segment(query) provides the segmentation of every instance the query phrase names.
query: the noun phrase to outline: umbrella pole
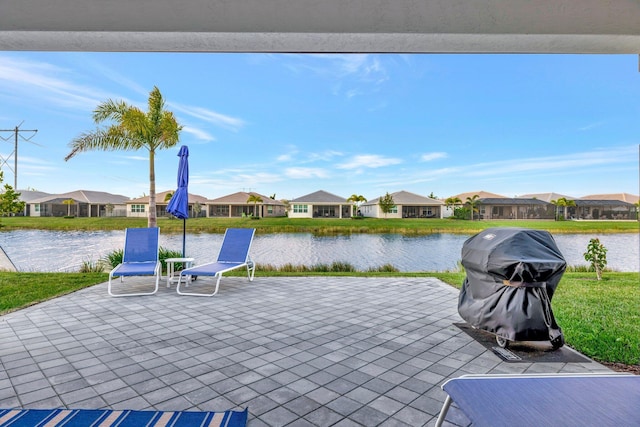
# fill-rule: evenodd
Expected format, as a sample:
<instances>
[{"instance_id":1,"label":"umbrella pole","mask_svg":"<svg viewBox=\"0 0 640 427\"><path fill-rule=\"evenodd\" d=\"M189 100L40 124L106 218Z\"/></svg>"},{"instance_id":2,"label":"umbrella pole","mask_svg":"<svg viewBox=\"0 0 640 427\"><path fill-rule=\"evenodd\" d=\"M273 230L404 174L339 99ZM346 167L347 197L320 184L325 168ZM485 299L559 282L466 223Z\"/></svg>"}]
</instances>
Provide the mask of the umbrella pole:
<instances>
[{"instance_id":1,"label":"umbrella pole","mask_svg":"<svg viewBox=\"0 0 640 427\"><path fill-rule=\"evenodd\" d=\"M183 235L182 254L183 259L186 255L185 256L186 240L186 219L187 218L183 219Z\"/></svg>"}]
</instances>

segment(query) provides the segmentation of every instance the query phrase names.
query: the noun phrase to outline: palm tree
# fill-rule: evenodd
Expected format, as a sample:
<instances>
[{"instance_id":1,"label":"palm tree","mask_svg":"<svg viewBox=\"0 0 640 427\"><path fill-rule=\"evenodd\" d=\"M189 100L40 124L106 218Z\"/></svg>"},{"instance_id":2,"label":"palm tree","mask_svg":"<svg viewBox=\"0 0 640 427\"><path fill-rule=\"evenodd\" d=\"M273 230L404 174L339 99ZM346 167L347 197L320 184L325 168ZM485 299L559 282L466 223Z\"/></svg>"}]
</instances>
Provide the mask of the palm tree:
<instances>
[{"instance_id":1,"label":"palm tree","mask_svg":"<svg viewBox=\"0 0 640 427\"><path fill-rule=\"evenodd\" d=\"M356 211L358 211L360 203L368 202L367 201L367 200L364 196L355 194L352 194L347 200L347 202L352 202L356 207Z\"/></svg>"},{"instance_id":2,"label":"palm tree","mask_svg":"<svg viewBox=\"0 0 640 427\"><path fill-rule=\"evenodd\" d=\"M179 142L179 134L182 128L177 122L173 113L164 109L164 100L158 88L154 86L149 96L148 103L148 111L144 112L135 106L129 105L123 101L114 101L110 99L98 105L93 113L93 119L96 124L109 120L113 122L107 128L99 128L91 132L84 133L72 140L70 144L71 151L65 158L65 162L79 153L92 150L112 151L117 150L134 150L147 149L149 153L149 181L150 185L149 202L148 227L157 227L155 179L155 150L171 148Z\"/></svg>"},{"instance_id":3,"label":"palm tree","mask_svg":"<svg viewBox=\"0 0 640 427\"><path fill-rule=\"evenodd\" d=\"M453 212L455 216L455 207L463 204L461 199L458 197L450 197L446 199L445 200L445 204L446 208L453 208Z\"/></svg>"},{"instance_id":4,"label":"palm tree","mask_svg":"<svg viewBox=\"0 0 640 427\"><path fill-rule=\"evenodd\" d=\"M63 204L67 205L68 209L67 216L70 217L71 217L71 205L73 205L75 204L75 200L73 199L67 199L62 201Z\"/></svg>"},{"instance_id":5,"label":"palm tree","mask_svg":"<svg viewBox=\"0 0 640 427\"><path fill-rule=\"evenodd\" d=\"M551 200L550 203L551 203L555 206L554 211L555 209L555 213L554 217L555 221L558 221L558 207L561 206L562 201L562 197L561 199L555 200Z\"/></svg>"},{"instance_id":6,"label":"palm tree","mask_svg":"<svg viewBox=\"0 0 640 427\"><path fill-rule=\"evenodd\" d=\"M564 197L563 197L556 200L551 200L551 203L555 205L556 207L556 220L560 219L559 218L558 211L557 207L562 207L563 209L563 219L567 219L567 207L573 206L577 206L574 200L568 199Z\"/></svg>"},{"instance_id":7,"label":"palm tree","mask_svg":"<svg viewBox=\"0 0 640 427\"><path fill-rule=\"evenodd\" d=\"M469 205L471 213L471 219L473 222L474 216L474 212L478 212L479 211L477 206L478 206L480 202L478 201L479 197L480 196L476 194L471 197L467 197L466 199L466 203L465 204Z\"/></svg>"},{"instance_id":8,"label":"palm tree","mask_svg":"<svg viewBox=\"0 0 640 427\"><path fill-rule=\"evenodd\" d=\"M263 200L259 195L255 194L250 194L250 195L247 200L247 203L254 203L254 216L258 217L257 212L257 203L263 203Z\"/></svg>"}]
</instances>

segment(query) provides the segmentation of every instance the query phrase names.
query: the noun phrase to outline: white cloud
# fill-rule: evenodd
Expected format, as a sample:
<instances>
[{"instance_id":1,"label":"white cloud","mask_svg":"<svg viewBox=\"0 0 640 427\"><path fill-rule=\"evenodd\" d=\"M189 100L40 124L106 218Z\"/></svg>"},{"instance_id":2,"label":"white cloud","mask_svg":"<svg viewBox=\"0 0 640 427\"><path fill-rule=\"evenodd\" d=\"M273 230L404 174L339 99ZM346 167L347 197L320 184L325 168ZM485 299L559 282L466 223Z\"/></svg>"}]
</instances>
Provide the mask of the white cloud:
<instances>
[{"instance_id":1,"label":"white cloud","mask_svg":"<svg viewBox=\"0 0 640 427\"><path fill-rule=\"evenodd\" d=\"M233 131L237 131L245 125L245 121L241 119L222 114L202 107L190 106L174 103L168 103L169 106L188 115L213 124Z\"/></svg>"},{"instance_id":2,"label":"white cloud","mask_svg":"<svg viewBox=\"0 0 640 427\"><path fill-rule=\"evenodd\" d=\"M479 177L498 176L512 174L526 173L548 171L574 171L600 165L615 165L637 160L637 146L631 146L602 150L596 150L589 152L576 153L554 156L514 159L502 161L476 164L465 167L465 175L473 177Z\"/></svg>"},{"instance_id":3,"label":"white cloud","mask_svg":"<svg viewBox=\"0 0 640 427\"><path fill-rule=\"evenodd\" d=\"M295 167L290 168L286 168L284 172L287 177L293 179L323 178L327 178L329 175L325 170L318 168L311 168Z\"/></svg>"},{"instance_id":4,"label":"white cloud","mask_svg":"<svg viewBox=\"0 0 640 427\"><path fill-rule=\"evenodd\" d=\"M35 99L40 104L47 104L53 107L75 108L85 110L91 110L101 102L100 98L108 98L107 94L96 88L74 83L73 78L67 70L44 62L32 61L0 56L0 93L5 92L11 94L20 93L22 102L30 102Z\"/></svg>"},{"instance_id":5,"label":"white cloud","mask_svg":"<svg viewBox=\"0 0 640 427\"><path fill-rule=\"evenodd\" d=\"M421 156L421 161L426 162L430 161L444 158L448 157L447 153L443 152L434 152L430 153L426 153Z\"/></svg>"},{"instance_id":6,"label":"white cloud","mask_svg":"<svg viewBox=\"0 0 640 427\"><path fill-rule=\"evenodd\" d=\"M586 131L603 126L606 123L603 121L598 121L600 122L596 122L588 124L577 129L580 131Z\"/></svg>"},{"instance_id":7,"label":"white cloud","mask_svg":"<svg viewBox=\"0 0 640 427\"><path fill-rule=\"evenodd\" d=\"M296 73L304 71L309 71L323 78L333 81L331 89L333 95L342 95L350 99L357 96L366 95L375 87L389 80L388 73L378 55L364 54L309 54L305 55L289 55L292 60L285 66Z\"/></svg>"},{"instance_id":8,"label":"white cloud","mask_svg":"<svg viewBox=\"0 0 640 427\"><path fill-rule=\"evenodd\" d=\"M387 166L394 165L402 163L402 160L397 158L385 157L378 155L355 155L351 160L336 166L337 168L342 169L374 168L377 168Z\"/></svg>"},{"instance_id":9,"label":"white cloud","mask_svg":"<svg viewBox=\"0 0 640 427\"><path fill-rule=\"evenodd\" d=\"M209 141L214 141L217 139L207 132L201 129L185 125L182 130L182 131L192 135L196 138L200 140Z\"/></svg>"},{"instance_id":10,"label":"white cloud","mask_svg":"<svg viewBox=\"0 0 640 427\"><path fill-rule=\"evenodd\" d=\"M280 155L275 159L279 162L287 162L292 160L293 158L292 154L284 154Z\"/></svg>"}]
</instances>

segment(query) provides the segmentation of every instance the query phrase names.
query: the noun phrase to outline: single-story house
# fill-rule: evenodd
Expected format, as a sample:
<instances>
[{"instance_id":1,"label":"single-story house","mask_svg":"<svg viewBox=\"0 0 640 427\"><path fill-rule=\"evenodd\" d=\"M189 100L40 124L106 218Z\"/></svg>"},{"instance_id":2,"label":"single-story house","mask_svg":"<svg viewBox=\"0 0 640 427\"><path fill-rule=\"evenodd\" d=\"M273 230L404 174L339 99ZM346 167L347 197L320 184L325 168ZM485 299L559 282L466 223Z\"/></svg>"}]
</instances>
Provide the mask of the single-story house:
<instances>
[{"instance_id":1,"label":"single-story house","mask_svg":"<svg viewBox=\"0 0 640 427\"><path fill-rule=\"evenodd\" d=\"M618 200L611 200L585 199L582 198L573 200L577 206L567 207L568 215L568 219L584 219L589 220L593 219L608 220L633 220L637 219L637 206L631 203Z\"/></svg>"},{"instance_id":2,"label":"single-story house","mask_svg":"<svg viewBox=\"0 0 640 427\"><path fill-rule=\"evenodd\" d=\"M91 217L124 216L125 210L125 206L129 198L126 196L97 191L79 190L61 194L50 194L37 198L31 198L31 194L21 194L21 199L26 201L28 205L25 210L27 216L51 216L60 217L64 216Z\"/></svg>"},{"instance_id":3,"label":"single-story house","mask_svg":"<svg viewBox=\"0 0 640 427\"><path fill-rule=\"evenodd\" d=\"M238 192L207 201L207 211L208 217L239 217L246 216L269 217L281 217L286 215L286 206L283 202L255 192Z\"/></svg>"},{"instance_id":4,"label":"single-story house","mask_svg":"<svg viewBox=\"0 0 640 427\"><path fill-rule=\"evenodd\" d=\"M444 202L440 200L430 198L406 191L400 191L390 194L396 206L389 213L385 215L379 205L380 198L376 198L362 204L360 207L361 214L366 217L385 218L442 218L444 213Z\"/></svg>"},{"instance_id":5,"label":"single-story house","mask_svg":"<svg viewBox=\"0 0 640 427\"><path fill-rule=\"evenodd\" d=\"M149 203L149 196L144 196L139 198L128 200L126 203L126 217L148 217ZM205 206L207 199L202 196L189 193L188 197L189 211L189 217L199 217L206 216L206 211ZM166 212L166 210L172 194L174 193L174 190L169 191L164 191L156 194L156 217L159 218L172 216Z\"/></svg>"},{"instance_id":6,"label":"single-story house","mask_svg":"<svg viewBox=\"0 0 640 427\"><path fill-rule=\"evenodd\" d=\"M342 197L321 190L290 200L289 203L290 209L288 214L290 218L350 218L354 214L353 209L354 205Z\"/></svg>"},{"instance_id":7,"label":"single-story house","mask_svg":"<svg viewBox=\"0 0 640 427\"><path fill-rule=\"evenodd\" d=\"M40 191L32 190L20 190L16 192L20 193L19 200L25 202L25 206L23 212L18 216L30 216L32 206L30 205L31 201L44 198L52 194Z\"/></svg>"},{"instance_id":8,"label":"single-story house","mask_svg":"<svg viewBox=\"0 0 640 427\"><path fill-rule=\"evenodd\" d=\"M543 193L539 194L528 194L521 197L534 197L549 202L554 202L563 198L574 203L576 206L565 206L556 208L568 219L591 219L614 220L628 220L637 219L637 204L640 197L627 193L601 194L588 195L578 198L555 193Z\"/></svg>"},{"instance_id":9,"label":"single-story house","mask_svg":"<svg viewBox=\"0 0 640 427\"><path fill-rule=\"evenodd\" d=\"M555 205L536 198L525 198L521 197L515 198L506 198L480 198L477 202L477 207L479 211L480 219L492 220L503 219L555 219Z\"/></svg>"}]
</instances>

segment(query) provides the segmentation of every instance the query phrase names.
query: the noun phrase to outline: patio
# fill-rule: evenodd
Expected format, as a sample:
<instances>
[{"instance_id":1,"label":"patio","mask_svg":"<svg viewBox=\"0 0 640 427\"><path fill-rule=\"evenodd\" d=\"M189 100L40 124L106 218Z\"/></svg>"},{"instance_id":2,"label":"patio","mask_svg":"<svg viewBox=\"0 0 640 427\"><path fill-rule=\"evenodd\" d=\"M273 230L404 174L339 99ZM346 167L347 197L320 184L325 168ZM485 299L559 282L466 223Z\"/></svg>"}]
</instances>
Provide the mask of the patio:
<instances>
[{"instance_id":1,"label":"patio","mask_svg":"<svg viewBox=\"0 0 640 427\"><path fill-rule=\"evenodd\" d=\"M439 386L447 379L471 373L607 372L607 368L597 363L506 363L452 324L462 320L457 313L457 290L433 278L258 277L250 284L245 277L223 278L219 294L213 298L181 297L163 285L154 297L109 298L106 283L0 317L0 408L93 408L183 410L219 410L249 408L249 426L410 426L433 425L446 396ZM463 413L452 408L447 417L450 425L468 425Z\"/></svg>"}]
</instances>

